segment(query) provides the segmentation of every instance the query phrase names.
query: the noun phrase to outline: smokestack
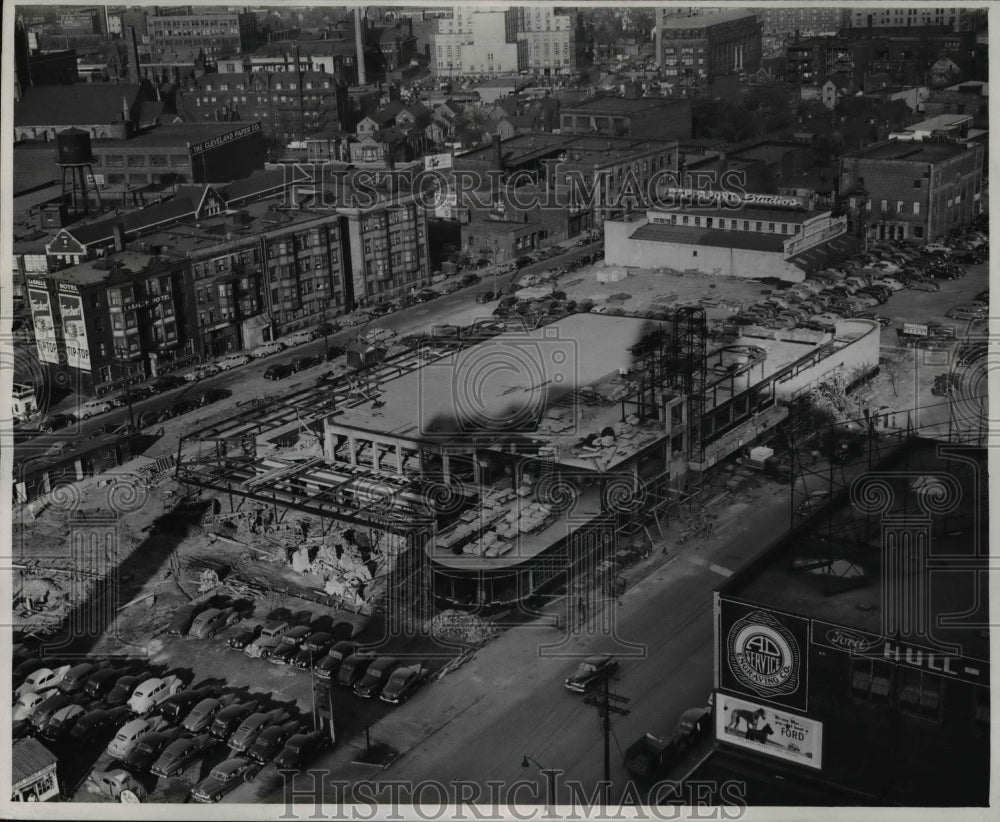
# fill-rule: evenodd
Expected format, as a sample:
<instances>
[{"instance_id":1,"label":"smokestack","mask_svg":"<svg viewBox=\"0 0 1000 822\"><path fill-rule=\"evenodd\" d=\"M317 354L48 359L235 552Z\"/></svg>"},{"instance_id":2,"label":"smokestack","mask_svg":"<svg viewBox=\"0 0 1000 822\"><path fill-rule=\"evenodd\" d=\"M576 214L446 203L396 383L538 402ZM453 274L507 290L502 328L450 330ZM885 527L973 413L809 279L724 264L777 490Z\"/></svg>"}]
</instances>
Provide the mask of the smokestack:
<instances>
[{"instance_id":1,"label":"smokestack","mask_svg":"<svg viewBox=\"0 0 1000 822\"><path fill-rule=\"evenodd\" d=\"M363 32L361 14L361 7L355 7L355 33L357 56L357 66L358 84L362 86L366 85L366 79L364 55L364 47Z\"/></svg>"},{"instance_id":2,"label":"smokestack","mask_svg":"<svg viewBox=\"0 0 1000 822\"><path fill-rule=\"evenodd\" d=\"M654 42L654 61L658 68L660 67L661 56L661 32L664 15L662 8L656 8L655 13Z\"/></svg>"}]
</instances>

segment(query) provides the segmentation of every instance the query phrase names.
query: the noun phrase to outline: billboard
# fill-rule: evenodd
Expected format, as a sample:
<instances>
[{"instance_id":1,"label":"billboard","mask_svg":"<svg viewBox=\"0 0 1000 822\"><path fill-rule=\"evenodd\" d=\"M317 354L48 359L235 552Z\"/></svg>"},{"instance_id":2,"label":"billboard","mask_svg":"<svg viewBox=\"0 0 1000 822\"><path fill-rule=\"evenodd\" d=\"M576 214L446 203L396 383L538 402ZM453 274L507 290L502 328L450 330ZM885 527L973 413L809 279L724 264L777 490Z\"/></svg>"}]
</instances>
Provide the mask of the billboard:
<instances>
[{"instance_id":1,"label":"billboard","mask_svg":"<svg viewBox=\"0 0 1000 822\"><path fill-rule=\"evenodd\" d=\"M718 630L719 662L719 687L757 699L806 711L808 706L808 663L809 619L770 610L721 597Z\"/></svg>"},{"instance_id":2,"label":"billboard","mask_svg":"<svg viewBox=\"0 0 1000 822\"><path fill-rule=\"evenodd\" d=\"M66 351L66 360L69 367L88 372L91 371L89 348L83 314L83 307L82 300L75 286L60 282L58 299L62 321L63 338Z\"/></svg>"},{"instance_id":3,"label":"billboard","mask_svg":"<svg viewBox=\"0 0 1000 822\"><path fill-rule=\"evenodd\" d=\"M772 707L718 693L715 699L716 737L719 742L723 742L816 769L822 769L822 723Z\"/></svg>"},{"instance_id":4,"label":"billboard","mask_svg":"<svg viewBox=\"0 0 1000 822\"><path fill-rule=\"evenodd\" d=\"M453 155L450 153L438 153L424 156L425 164L425 170L428 171L442 169L450 169L453 165Z\"/></svg>"},{"instance_id":5,"label":"billboard","mask_svg":"<svg viewBox=\"0 0 1000 822\"><path fill-rule=\"evenodd\" d=\"M903 332L904 334L927 337L929 333L929 329L926 324L922 324L903 322Z\"/></svg>"},{"instance_id":6,"label":"billboard","mask_svg":"<svg viewBox=\"0 0 1000 822\"><path fill-rule=\"evenodd\" d=\"M27 289L39 360L41 363L60 364L59 350L49 292L45 283L41 281L29 279Z\"/></svg>"},{"instance_id":7,"label":"billboard","mask_svg":"<svg viewBox=\"0 0 1000 822\"><path fill-rule=\"evenodd\" d=\"M255 122L189 147L191 159L193 181L197 183L222 183L245 178L254 171L263 169L266 158L266 147L260 122Z\"/></svg>"}]
</instances>

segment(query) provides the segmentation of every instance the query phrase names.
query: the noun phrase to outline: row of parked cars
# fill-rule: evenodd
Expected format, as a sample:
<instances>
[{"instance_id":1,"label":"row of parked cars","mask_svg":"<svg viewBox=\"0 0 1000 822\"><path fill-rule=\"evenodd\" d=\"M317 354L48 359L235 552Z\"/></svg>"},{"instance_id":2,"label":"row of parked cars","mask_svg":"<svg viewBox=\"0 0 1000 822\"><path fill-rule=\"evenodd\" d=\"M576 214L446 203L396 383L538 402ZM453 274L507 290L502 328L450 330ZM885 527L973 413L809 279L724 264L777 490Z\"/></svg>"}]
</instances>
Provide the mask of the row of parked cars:
<instances>
[{"instance_id":1,"label":"row of parked cars","mask_svg":"<svg viewBox=\"0 0 1000 822\"><path fill-rule=\"evenodd\" d=\"M192 789L195 801L215 801L242 781L249 781L269 762L281 769L296 769L332 742L328 731L305 727L295 711L284 707L268 707L265 700L209 685L188 689L183 675L159 672L137 661L89 661L53 666L53 661L31 657L19 661L14 670L14 738L34 734L58 751L101 745L114 767L91 776L100 788L118 800L125 789L144 796L146 788L135 778L147 773L163 779L178 776L213 752L227 748L230 756Z\"/></svg>"},{"instance_id":2,"label":"row of parked cars","mask_svg":"<svg viewBox=\"0 0 1000 822\"><path fill-rule=\"evenodd\" d=\"M778 329L805 328L828 331L840 320L853 317L878 320L883 326L890 323L890 319L872 311L886 302L893 293L904 288L934 291L941 290L940 281L965 277L964 265L982 259L988 248L985 236L979 232L970 232L959 241L975 248L975 252L964 249L953 251L951 245L931 244L923 247L901 248L885 243L873 243L869 249L826 269L809 275L807 279L739 311L735 317L736 322ZM985 316L986 306L969 304L960 308L971 320ZM954 262L953 257L961 258L965 263Z\"/></svg>"}]
</instances>

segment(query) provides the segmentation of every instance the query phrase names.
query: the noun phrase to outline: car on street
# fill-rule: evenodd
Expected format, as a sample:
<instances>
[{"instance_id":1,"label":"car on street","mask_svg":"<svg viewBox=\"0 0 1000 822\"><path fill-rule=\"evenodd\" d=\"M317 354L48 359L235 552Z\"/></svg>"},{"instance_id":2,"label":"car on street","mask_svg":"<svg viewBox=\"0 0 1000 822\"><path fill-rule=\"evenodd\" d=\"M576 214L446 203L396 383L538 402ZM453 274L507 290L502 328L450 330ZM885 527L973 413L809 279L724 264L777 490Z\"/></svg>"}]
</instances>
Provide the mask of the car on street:
<instances>
[{"instance_id":1,"label":"car on street","mask_svg":"<svg viewBox=\"0 0 1000 822\"><path fill-rule=\"evenodd\" d=\"M275 381L283 379L294 373L294 369L292 365L287 363L278 363L268 367L264 373L264 378Z\"/></svg>"},{"instance_id":2,"label":"car on street","mask_svg":"<svg viewBox=\"0 0 1000 822\"><path fill-rule=\"evenodd\" d=\"M178 416L192 412L201 407L199 402L193 397L192 398L181 400L177 402L172 406L173 416Z\"/></svg>"},{"instance_id":3,"label":"car on street","mask_svg":"<svg viewBox=\"0 0 1000 822\"><path fill-rule=\"evenodd\" d=\"M66 427L76 422L75 417L62 413L56 413L46 416L39 424L39 430L44 433L51 433Z\"/></svg>"},{"instance_id":4,"label":"car on street","mask_svg":"<svg viewBox=\"0 0 1000 822\"><path fill-rule=\"evenodd\" d=\"M150 384L156 393L162 393L176 389L185 386L187 383L183 377L175 375L165 375L158 378Z\"/></svg>"},{"instance_id":5,"label":"car on street","mask_svg":"<svg viewBox=\"0 0 1000 822\"><path fill-rule=\"evenodd\" d=\"M210 727L210 732L216 739L227 739L243 720L255 710L258 704L257 700L250 700L245 702L235 703L224 708L216 714Z\"/></svg>"},{"instance_id":6,"label":"car on street","mask_svg":"<svg viewBox=\"0 0 1000 822\"><path fill-rule=\"evenodd\" d=\"M909 283L908 287L913 290L930 291L940 291L941 288L940 283L933 281L935 280L920 278L913 278Z\"/></svg>"},{"instance_id":7,"label":"car on street","mask_svg":"<svg viewBox=\"0 0 1000 822\"><path fill-rule=\"evenodd\" d=\"M157 392L149 385L140 385L129 388L129 393L132 399L133 403L148 399L156 395Z\"/></svg>"},{"instance_id":8,"label":"car on street","mask_svg":"<svg viewBox=\"0 0 1000 822\"><path fill-rule=\"evenodd\" d=\"M266 357L280 352L285 349L285 345L281 342L274 341L264 343L251 350L250 354L255 359Z\"/></svg>"},{"instance_id":9,"label":"car on street","mask_svg":"<svg viewBox=\"0 0 1000 822\"><path fill-rule=\"evenodd\" d=\"M220 367L213 363L205 363L195 366L190 370L182 375L187 382L194 382L214 375L220 372Z\"/></svg>"},{"instance_id":10,"label":"car on street","mask_svg":"<svg viewBox=\"0 0 1000 822\"><path fill-rule=\"evenodd\" d=\"M323 362L319 356L310 355L306 355L297 358L291 362L291 366L292 372L296 373L319 365Z\"/></svg>"},{"instance_id":11,"label":"car on street","mask_svg":"<svg viewBox=\"0 0 1000 822\"><path fill-rule=\"evenodd\" d=\"M619 663L617 659L609 654L600 654L589 657L580 664L575 672L565 680L565 687L573 692L583 693L589 690L617 669Z\"/></svg>"},{"instance_id":12,"label":"car on street","mask_svg":"<svg viewBox=\"0 0 1000 822\"><path fill-rule=\"evenodd\" d=\"M325 729L321 728L308 733L296 734L288 739L284 747L274 760L275 767L279 770L298 770L308 761L319 753L332 745L332 741L329 732Z\"/></svg>"},{"instance_id":13,"label":"car on street","mask_svg":"<svg viewBox=\"0 0 1000 822\"><path fill-rule=\"evenodd\" d=\"M150 768L150 774L162 778L168 778L181 775L189 766L209 753L219 742L208 733L202 733L192 737L177 739L167 745Z\"/></svg>"},{"instance_id":14,"label":"car on street","mask_svg":"<svg viewBox=\"0 0 1000 822\"><path fill-rule=\"evenodd\" d=\"M221 631L239 622L242 617L241 613L232 607L225 608L210 608L197 615L187 635L202 639L211 638Z\"/></svg>"},{"instance_id":15,"label":"car on street","mask_svg":"<svg viewBox=\"0 0 1000 822\"><path fill-rule=\"evenodd\" d=\"M226 760L213 768L210 775L196 785L191 791L191 796L196 802L207 803L219 802L223 796L244 782L252 781L259 771L261 766L245 758L240 757Z\"/></svg>"},{"instance_id":16,"label":"car on street","mask_svg":"<svg viewBox=\"0 0 1000 822\"><path fill-rule=\"evenodd\" d=\"M280 342L284 344L286 348L298 346L313 341L319 335L313 330L300 330L282 337Z\"/></svg>"},{"instance_id":17,"label":"car on street","mask_svg":"<svg viewBox=\"0 0 1000 822\"><path fill-rule=\"evenodd\" d=\"M279 724L273 724L267 727L260 733L246 752L248 758L262 765L269 763L283 748L288 739L298 732L300 725L299 720L293 720Z\"/></svg>"},{"instance_id":18,"label":"car on street","mask_svg":"<svg viewBox=\"0 0 1000 822\"><path fill-rule=\"evenodd\" d=\"M252 357L247 354L230 354L219 359L215 363L221 371L227 371L240 366L245 365L251 361Z\"/></svg>"},{"instance_id":19,"label":"car on street","mask_svg":"<svg viewBox=\"0 0 1000 822\"><path fill-rule=\"evenodd\" d=\"M416 664L400 667L393 671L378 697L383 701L392 704L400 704L406 701L420 686L426 680L427 670L420 665Z\"/></svg>"},{"instance_id":20,"label":"car on street","mask_svg":"<svg viewBox=\"0 0 1000 822\"><path fill-rule=\"evenodd\" d=\"M804 516L809 514L823 506L828 500L830 496L829 490L816 490L808 493L803 501L796 509L797 516Z\"/></svg>"},{"instance_id":21,"label":"car on street","mask_svg":"<svg viewBox=\"0 0 1000 822\"><path fill-rule=\"evenodd\" d=\"M235 703L236 695L231 693L213 697L206 697L193 706L181 722L181 727L192 734L209 728L217 714L226 707Z\"/></svg>"},{"instance_id":22,"label":"car on street","mask_svg":"<svg viewBox=\"0 0 1000 822\"><path fill-rule=\"evenodd\" d=\"M929 243L923 246L923 251L929 254L944 255L950 255L952 252L949 246L938 243Z\"/></svg>"}]
</instances>

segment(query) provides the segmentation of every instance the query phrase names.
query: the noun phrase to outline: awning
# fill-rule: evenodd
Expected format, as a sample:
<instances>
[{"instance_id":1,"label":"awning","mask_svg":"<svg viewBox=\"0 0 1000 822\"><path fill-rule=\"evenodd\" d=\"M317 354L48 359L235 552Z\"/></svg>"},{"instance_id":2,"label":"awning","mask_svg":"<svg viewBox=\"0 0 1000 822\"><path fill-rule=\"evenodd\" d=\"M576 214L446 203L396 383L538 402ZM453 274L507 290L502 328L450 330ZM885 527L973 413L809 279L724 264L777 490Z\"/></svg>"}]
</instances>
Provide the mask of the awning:
<instances>
[{"instance_id":1,"label":"awning","mask_svg":"<svg viewBox=\"0 0 1000 822\"><path fill-rule=\"evenodd\" d=\"M262 314L255 315L243 321L243 323L245 330L251 330L270 326L272 322L269 313L260 313Z\"/></svg>"}]
</instances>

